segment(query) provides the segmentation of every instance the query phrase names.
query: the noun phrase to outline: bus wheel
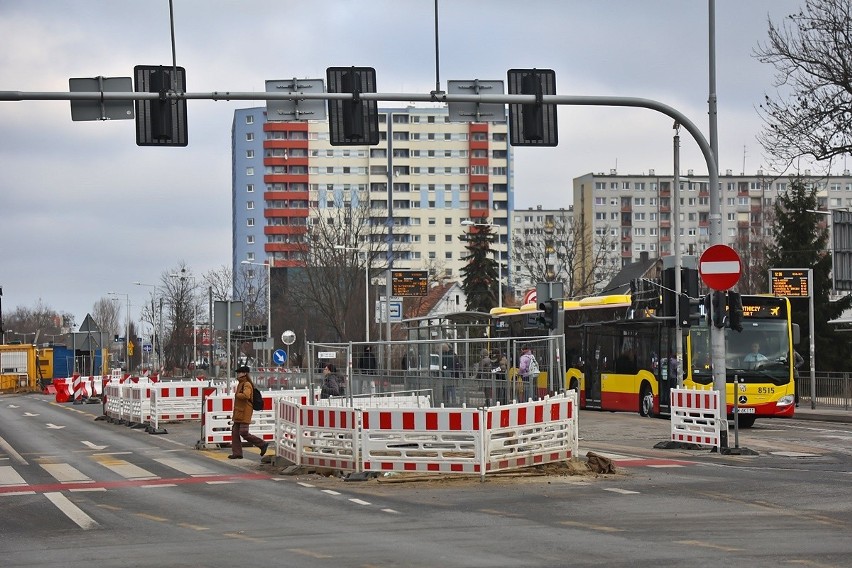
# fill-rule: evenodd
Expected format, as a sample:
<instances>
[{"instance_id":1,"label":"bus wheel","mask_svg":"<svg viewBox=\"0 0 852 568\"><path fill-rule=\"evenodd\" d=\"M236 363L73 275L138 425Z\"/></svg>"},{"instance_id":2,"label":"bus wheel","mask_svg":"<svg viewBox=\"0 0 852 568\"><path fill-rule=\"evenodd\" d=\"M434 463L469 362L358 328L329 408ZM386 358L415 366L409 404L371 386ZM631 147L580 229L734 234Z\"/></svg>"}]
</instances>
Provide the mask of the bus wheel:
<instances>
[{"instance_id":1,"label":"bus wheel","mask_svg":"<svg viewBox=\"0 0 852 568\"><path fill-rule=\"evenodd\" d=\"M649 417L653 415L653 407L654 403L653 394L650 387L647 383L644 382L640 390L640 407L639 412L642 417Z\"/></svg>"}]
</instances>

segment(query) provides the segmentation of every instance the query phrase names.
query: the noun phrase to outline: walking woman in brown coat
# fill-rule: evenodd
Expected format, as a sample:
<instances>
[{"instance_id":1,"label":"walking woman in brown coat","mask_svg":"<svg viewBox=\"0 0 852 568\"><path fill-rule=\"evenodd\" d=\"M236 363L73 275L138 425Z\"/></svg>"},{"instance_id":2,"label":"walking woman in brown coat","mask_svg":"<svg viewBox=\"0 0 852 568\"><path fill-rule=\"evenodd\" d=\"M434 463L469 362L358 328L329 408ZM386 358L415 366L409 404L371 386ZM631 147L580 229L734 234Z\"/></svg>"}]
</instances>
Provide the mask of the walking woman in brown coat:
<instances>
[{"instance_id":1,"label":"walking woman in brown coat","mask_svg":"<svg viewBox=\"0 0 852 568\"><path fill-rule=\"evenodd\" d=\"M241 366L236 369L238 382L235 393L232 418L231 443L231 453L227 458L232 459L243 459L241 438L245 439L250 444L260 448L260 456L264 455L268 448L268 442L264 442L260 437L253 435L249 432L249 426L251 422L253 413L253 392L254 386L249 377L250 369L246 366Z\"/></svg>"}]
</instances>

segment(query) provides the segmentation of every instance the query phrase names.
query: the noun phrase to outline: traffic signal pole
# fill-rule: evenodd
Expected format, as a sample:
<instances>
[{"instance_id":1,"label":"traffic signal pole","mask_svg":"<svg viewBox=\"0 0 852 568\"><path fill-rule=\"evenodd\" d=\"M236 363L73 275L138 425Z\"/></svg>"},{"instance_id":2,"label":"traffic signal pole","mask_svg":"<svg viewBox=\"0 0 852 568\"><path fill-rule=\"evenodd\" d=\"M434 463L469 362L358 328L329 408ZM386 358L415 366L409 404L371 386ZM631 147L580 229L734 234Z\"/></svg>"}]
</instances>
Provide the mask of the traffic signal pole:
<instances>
[{"instance_id":1,"label":"traffic signal pole","mask_svg":"<svg viewBox=\"0 0 852 568\"><path fill-rule=\"evenodd\" d=\"M635 97L502 94L462 94L435 92L422 94L412 93L377 93L363 92L358 95L363 101L406 102L522 104L527 105L546 104L576 106L594 106L644 108L658 112L671 118L688 132L697 144L705 160L709 181L710 206L709 227L711 244L722 244L722 230L719 197L719 177L716 154L698 127L684 114L670 106L655 100ZM163 94L143 92L40 92L0 91L0 101L47 100L159 100L163 97L176 100L353 100L353 93L243 92L213 92L193 93L169 91ZM713 365L714 389L719 391L721 400L725 401L726 385L724 331L713 327L711 331L711 357ZM679 219L675 218L673 225L676 235L679 230ZM711 121L715 121L715 110L711 109Z\"/></svg>"}]
</instances>

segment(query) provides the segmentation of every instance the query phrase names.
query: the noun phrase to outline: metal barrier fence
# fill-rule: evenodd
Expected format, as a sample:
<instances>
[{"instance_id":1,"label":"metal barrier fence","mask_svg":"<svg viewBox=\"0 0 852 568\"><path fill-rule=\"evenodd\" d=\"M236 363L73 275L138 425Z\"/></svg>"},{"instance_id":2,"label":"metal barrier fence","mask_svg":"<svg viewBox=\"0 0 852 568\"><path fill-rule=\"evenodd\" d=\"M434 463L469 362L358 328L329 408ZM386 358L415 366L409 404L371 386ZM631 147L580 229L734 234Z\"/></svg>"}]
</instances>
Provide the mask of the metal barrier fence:
<instances>
[{"instance_id":1,"label":"metal barrier fence","mask_svg":"<svg viewBox=\"0 0 852 568\"><path fill-rule=\"evenodd\" d=\"M806 373L800 374L796 381L796 386L799 397L801 403L814 401L817 408L831 408L839 410L852 410L852 373L843 372L841 373L820 373L816 375L816 387L814 396L811 395L811 389L810 376Z\"/></svg>"}]
</instances>

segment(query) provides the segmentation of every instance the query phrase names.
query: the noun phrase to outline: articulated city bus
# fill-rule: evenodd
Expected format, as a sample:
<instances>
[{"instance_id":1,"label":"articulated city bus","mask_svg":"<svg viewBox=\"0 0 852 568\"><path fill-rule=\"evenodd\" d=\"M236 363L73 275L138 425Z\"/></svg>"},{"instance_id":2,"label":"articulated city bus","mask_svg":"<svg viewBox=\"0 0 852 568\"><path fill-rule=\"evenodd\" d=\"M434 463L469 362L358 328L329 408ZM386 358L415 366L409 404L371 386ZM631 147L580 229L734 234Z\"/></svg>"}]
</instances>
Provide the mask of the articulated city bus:
<instances>
[{"instance_id":1,"label":"articulated city bus","mask_svg":"<svg viewBox=\"0 0 852 568\"><path fill-rule=\"evenodd\" d=\"M635 411L642 415L669 414L670 389L677 386L676 330L665 321L654 317L653 311L632 309L629 295L610 295L563 302L562 322L565 332L565 360L567 369L562 387L579 391L581 408L615 411ZM727 405L729 414L733 414L735 390L740 425L750 427L758 417L792 416L794 409L794 359L791 355L794 343L798 341L798 327L791 324L789 300L768 296L742 296L744 315L742 333L726 329L727 377ZM683 385L687 388L712 389L713 381L710 365L710 329L702 323L683 330ZM492 336L523 337L542 334L537 311L532 305L518 309L498 309L492 313ZM757 344L758 355L751 355Z\"/></svg>"}]
</instances>

